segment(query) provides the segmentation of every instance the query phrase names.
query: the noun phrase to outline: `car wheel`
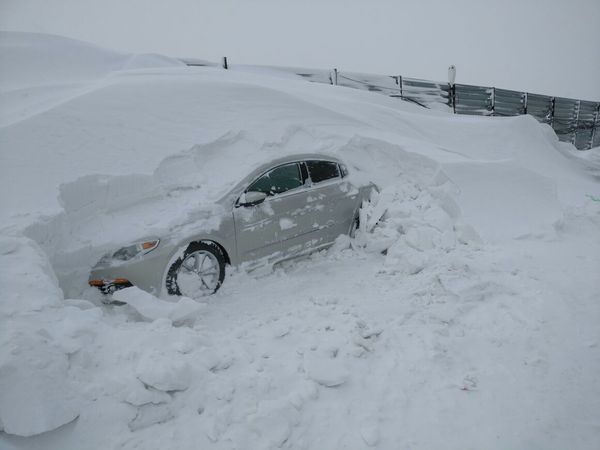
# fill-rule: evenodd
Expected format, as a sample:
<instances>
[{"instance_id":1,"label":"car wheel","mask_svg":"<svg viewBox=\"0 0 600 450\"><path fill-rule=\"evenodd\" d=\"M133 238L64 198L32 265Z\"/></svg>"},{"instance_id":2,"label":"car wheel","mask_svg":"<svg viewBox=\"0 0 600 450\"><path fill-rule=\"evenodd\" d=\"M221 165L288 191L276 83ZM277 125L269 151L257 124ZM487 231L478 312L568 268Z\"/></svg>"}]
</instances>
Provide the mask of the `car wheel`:
<instances>
[{"instance_id":1,"label":"car wheel","mask_svg":"<svg viewBox=\"0 0 600 450\"><path fill-rule=\"evenodd\" d=\"M210 242L194 242L189 245L182 256L173 263L168 270L166 278L166 286L168 294L196 298L212 294L218 290L224 281L225 273L225 258L220 247L214 243Z\"/></svg>"}]
</instances>

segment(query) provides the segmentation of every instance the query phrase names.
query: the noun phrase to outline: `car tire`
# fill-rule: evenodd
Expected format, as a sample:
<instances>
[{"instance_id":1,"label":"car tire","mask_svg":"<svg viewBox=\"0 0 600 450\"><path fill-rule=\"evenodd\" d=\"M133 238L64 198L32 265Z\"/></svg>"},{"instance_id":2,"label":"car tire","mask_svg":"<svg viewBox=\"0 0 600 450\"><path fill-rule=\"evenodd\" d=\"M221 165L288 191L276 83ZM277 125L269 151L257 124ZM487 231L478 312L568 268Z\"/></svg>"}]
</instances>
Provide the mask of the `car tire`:
<instances>
[{"instance_id":1,"label":"car tire","mask_svg":"<svg viewBox=\"0 0 600 450\"><path fill-rule=\"evenodd\" d=\"M166 277L166 290L169 295L184 296L192 298L198 298L213 294L221 287L225 277L225 257L221 248L215 242L206 241L191 243L180 257L176 259L168 269Z\"/></svg>"}]
</instances>

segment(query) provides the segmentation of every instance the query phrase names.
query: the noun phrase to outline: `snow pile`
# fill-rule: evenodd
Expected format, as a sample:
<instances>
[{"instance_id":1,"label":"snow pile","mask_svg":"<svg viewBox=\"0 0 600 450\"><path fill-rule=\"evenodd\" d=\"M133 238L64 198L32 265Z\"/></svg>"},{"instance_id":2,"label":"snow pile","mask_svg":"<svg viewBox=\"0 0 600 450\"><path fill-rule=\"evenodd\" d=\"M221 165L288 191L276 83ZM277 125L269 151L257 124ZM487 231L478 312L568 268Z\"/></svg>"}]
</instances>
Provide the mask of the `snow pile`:
<instances>
[{"instance_id":1,"label":"snow pile","mask_svg":"<svg viewBox=\"0 0 600 450\"><path fill-rule=\"evenodd\" d=\"M30 436L54 429L75 419L79 413L77 394L67 376L69 367L68 355L84 345L86 328L90 323L86 314L80 315L62 305L62 295L46 257L34 243L24 238L12 238L2 237L0 241L0 281L2 288L0 299L0 320L3 325L0 330L0 426L8 433L23 436Z\"/></svg>"},{"instance_id":2,"label":"snow pile","mask_svg":"<svg viewBox=\"0 0 600 450\"><path fill-rule=\"evenodd\" d=\"M12 61L10 70L0 75L3 104L0 179L0 221L0 447L44 449L331 448L592 448L598 440L597 413L599 356L600 189L596 151L575 154L546 128L527 116L506 119L452 116L365 92L307 83L254 68L231 69L173 67L169 58L125 56L57 37L6 33L0 34L0 61ZM364 206L355 238L341 236L331 249L282 265L261 276L232 268L219 292L199 303L186 298L162 300L133 287L114 295L121 306L103 304L98 291L85 287L89 269L103 252L146 234L214 226L211 202L262 161L285 154L317 151L341 157L357 182L374 182L379 189ZM294 222L282 220L281 227L292 227Z\"/></svg>"},{"instance_id":3,"label":"snow pile","mask_svg":"<svg viewBox=\"0 0 600 450\"><path fill-rule=\"evenodd\" d=\"M57 280L46 256L37 245L25 238L12 238L0 236L0 254L2 258L0 262L0 285L2 302L0 308L0 314L4 317L8 317L16 313L22 312L37 311L49 306L61 306L62 293L58 286Z\"/></svg>"},{"instance_id":4,"label":"snow pile","mask_svg":"<svg viewBox=\"0 0 600 450\"><path fill-rule=\"evenodd\" d=\"M124 302L133 308L143 317L150 320L156 320L162 318L168 319L177 324L181 324L198 316L204 308L203 304L185 297L180 298L176 303L163 301L150 294L135 287L132 287L117 293L113 298L116 301Z\"/></svg>"},{"instance_id":5,"label":"snow pile","mask_svg":"<svg viewBox=\"0 0 600 450\"><path fill-rule=\"evenodd\" d=\"M53 84L62 84L83 82L97 79L117 70L181 66L182 62L159 55L127 55L61 36L16 32L0 32L0 61L3 67L2 76L3 91L7 89L15 89Z\"/></svg>"},{"instance_id":6,"label":"snow pile","mask_svg":"<svg viewBox=\"0 0 600 450\"><path fill-rule=\"evenodd\" d=\"M177 60L159 55L127 55L75 40L55 35L0 31L0 65L2 69L0 76L1 85L0 98L2 105L0 112L0 126L5 126L52 108L65 101L91 91L105 84L97 82L116 71L163 67L180 67L184 64Z\"/></svg>"},{"instance_id":7,"label":"snow pile","mask_svg":"<svg viewBox=\"0 0 600 450\"><path fill-rule=\"evenodd\" d=\"M384 253L386 257L385 266L394 273L413 274L420 272L431 261L438 257L438 253L448 253L458 246L470 244L478 247L482 242L477 232L470 225L463 222L460 208L455 199L459 192L458 186L448 178L441 165L428 158L408 152L401 147L370 138L355 137L339 150L339 155L345 157L357 172L367 172L382 190L371 196L371 201L362 208L360 220L361 227L354 244L370 252Z\"/></svg>"}]
</instances>

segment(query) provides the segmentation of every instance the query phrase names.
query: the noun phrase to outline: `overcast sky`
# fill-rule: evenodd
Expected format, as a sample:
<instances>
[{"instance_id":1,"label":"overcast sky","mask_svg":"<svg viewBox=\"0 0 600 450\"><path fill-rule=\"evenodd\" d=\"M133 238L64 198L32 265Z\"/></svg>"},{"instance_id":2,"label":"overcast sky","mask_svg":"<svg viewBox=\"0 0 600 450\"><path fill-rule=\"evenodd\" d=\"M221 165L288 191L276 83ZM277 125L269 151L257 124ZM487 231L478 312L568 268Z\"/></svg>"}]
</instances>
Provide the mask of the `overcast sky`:
<instances>
[{"instance_id":1,"label":"overcast sky","mask_svg":"<svg viewBox=\"0 0 600 450\"><path fill-rule=\"evenodd\" d=\"M457 82L494 86L567 97L600 101L600 0L246 0L96 0L0 0L0 29L52 33L80 39L125 52L153 52L167 55L217 60L225 54L234 63L300 66L408 76L447 81L447 66L454 64L457 68Z\"/></svg>"}]
</instances>

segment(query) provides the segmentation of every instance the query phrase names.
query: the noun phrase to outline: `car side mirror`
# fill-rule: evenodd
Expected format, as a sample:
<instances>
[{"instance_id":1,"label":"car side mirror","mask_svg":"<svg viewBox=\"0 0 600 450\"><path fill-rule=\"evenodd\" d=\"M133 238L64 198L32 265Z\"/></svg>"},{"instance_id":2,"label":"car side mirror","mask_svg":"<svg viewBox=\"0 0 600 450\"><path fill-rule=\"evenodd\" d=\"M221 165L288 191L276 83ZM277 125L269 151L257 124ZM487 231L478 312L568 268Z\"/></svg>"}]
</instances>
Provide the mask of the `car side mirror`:
<instances>
[{"instance_id":1,"label":"car side mirror","mask_svg":"<svg viewBox=\"0 0 600 450\"><path fill-rule=\"evenodd\" d=\"M242 194L239 199L238 205L246 207L253 206L261 203L267 198L267 194L263 192L254 191L250 191Z\"/></svg>"}]
</instances>

